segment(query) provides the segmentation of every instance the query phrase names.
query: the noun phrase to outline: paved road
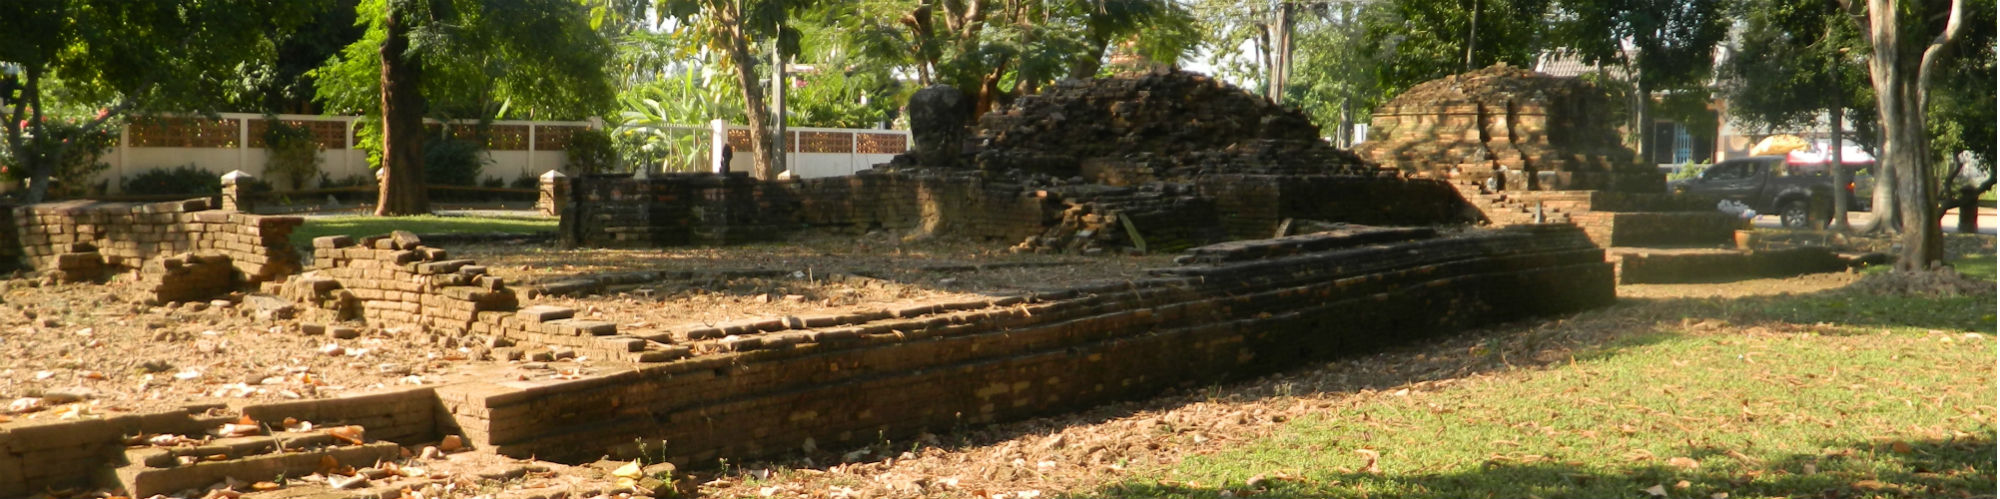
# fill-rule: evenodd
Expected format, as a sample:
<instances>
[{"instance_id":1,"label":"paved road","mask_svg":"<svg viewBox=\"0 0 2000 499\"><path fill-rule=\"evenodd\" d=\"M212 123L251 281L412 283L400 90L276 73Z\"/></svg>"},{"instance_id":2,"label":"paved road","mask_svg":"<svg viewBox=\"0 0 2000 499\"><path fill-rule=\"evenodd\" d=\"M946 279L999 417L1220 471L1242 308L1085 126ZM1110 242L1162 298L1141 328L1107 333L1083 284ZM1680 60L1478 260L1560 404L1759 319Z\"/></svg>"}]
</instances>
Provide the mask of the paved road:
<instances>
[{"instance_id":1,"label":"paved road","mask_svg":"<svg viewBox=\"0 0 2000 499\"><path fill-rule=\"evenodd\" d=\"M1979 234L1996 235L1996 226L2000 226L2000 217L1996 217L1996 208L1981 207L1977 229ZM1947 212L1942 220L1943 229L1947 232L1957 232L1957 223L1960 210L1954 209ZM1777 228L1782 226L1778 217L1774 215L1762 215L1753 221L1755 226L1765 228ZM1849 212L1849 225L1859 225L1871 222L1874 214L1867 212Z\"/></svg>"}]
</instances>

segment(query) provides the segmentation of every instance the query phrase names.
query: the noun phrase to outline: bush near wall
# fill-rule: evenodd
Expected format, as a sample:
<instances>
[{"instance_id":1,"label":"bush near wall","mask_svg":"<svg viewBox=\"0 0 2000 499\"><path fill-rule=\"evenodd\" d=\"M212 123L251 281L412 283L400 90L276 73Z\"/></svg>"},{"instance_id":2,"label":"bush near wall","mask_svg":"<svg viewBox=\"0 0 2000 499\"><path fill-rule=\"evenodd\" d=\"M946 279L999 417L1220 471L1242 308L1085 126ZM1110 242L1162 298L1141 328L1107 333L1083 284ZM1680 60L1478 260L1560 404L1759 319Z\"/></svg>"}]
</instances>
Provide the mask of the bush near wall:
<instances>
[{"instance_id":1,"label":"bush near wall","mask_svg":"<svg viewBox=\"0 0 2000 499\"><path fill-rule=\"evenodd\" d=\"M142 172L127 179L124 185L124 193L132 195L186 195L193 197L216 195L220 193L220 176L191 164L170 169L156 168Z\"/></svg>"}]
</instances>

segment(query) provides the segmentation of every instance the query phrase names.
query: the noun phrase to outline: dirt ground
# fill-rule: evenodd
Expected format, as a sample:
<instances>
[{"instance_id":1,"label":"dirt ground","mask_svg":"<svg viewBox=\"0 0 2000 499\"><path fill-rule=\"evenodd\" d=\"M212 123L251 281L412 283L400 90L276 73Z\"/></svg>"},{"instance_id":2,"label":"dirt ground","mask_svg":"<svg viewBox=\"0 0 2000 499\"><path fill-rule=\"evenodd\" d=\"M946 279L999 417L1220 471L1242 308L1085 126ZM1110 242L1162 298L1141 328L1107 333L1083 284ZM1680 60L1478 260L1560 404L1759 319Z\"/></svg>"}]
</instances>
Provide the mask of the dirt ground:
<instances>
[{"instance_id":1,"label":"dirt ground","mask_svg":"<svg viewBox=\"0 0 2000 499\"><path fill-rule=\"evenodd\" d=\"M1265 436L1289 420L1339 404L1355 403L1398 390L1428 390L1564 359L1569 349L1655 318L1606 312L1561 322L1563 342L1510 341L1554 323L1526 322L1479 330L1439 341L1224 386L1196 389L1064 415L860 448L818 449L781 461L733 463L721 470L675 473L674 495L706 497L933 497L1034 498L1086 491L1121 479L1129 469L1162 467ZM127 278L103 284L40 286L29 279L0 281L0 403L0 422L330 396L402 386L446 383L464 376L487 375L505 362L484 360L476 349L433 344L405 331L370 329L354 340L302 335L295 320L257 320L251 306L230 300L151 307L138 302ZM1004 253L981 245L865 238L861 241L825 239L786 245L654 250L556 250L527 246L493 245L450 248L454 255L478 260L512 282L528 283L596 273L635 270L695 271L695 279L643 283L591 297L543 297L523 304L559 304L630 327L702 322L1035 290L1100 280L1141 278L1147 269L1170 266L1170 257L1085 257ZM427 497L580 497L646 494L645 485L620 480L613 472L626 463L604 462L575 466L509 459L475 451L427 465L451 490L432 487ZM1838 273L1718 284L1620 286L1619 295L1630 298L1734 297L1813 292L1851 285L1860 275ZM1993 239L1954 240L1953 253L1993 253ZM1493 355L1463 355L1474 346L1510 350L1507 365L1492 365ZM729 271L785 271L772 277L728 277ZM605 360L577 359L575 369L611 365Z\"/></svg>"},{"instance_id":2,"label":"dirt ground","mask_svg":"<svg viewBox=\"0 0 2000 499\"><path fill-rule=\"evenodd\" d=\"M0 384L0 422L171 410L183 407L329 397L487 376L507 362L490 360L483 348L436 342L420 332L364 326L360 337L348 339L303 335L298 319L258 319L254 306L239 295L208 302L146 305L128 275L103 284L43 285L28 278L0 281ZM527 283L614 271L666 270L694 272L693 278L641 283L602 295L524 299L522 305L549 304L576 308L580 317L613 321L630 330L741 319L890 307L906 302L954 300L1073 285L1090 280L1143 278L1145 269L1172 265L1169 257L1088 257L1007 253L976 244L866 237L859 240L822 238L781 245L643 250L554 250L536 246L488 245L449 248L457 257L476 259L511 282ZM522 375L572 376L624 363L582 357ZM731 272L774 271L751 277L730 277Z\"/></svg>"}]
</instances>

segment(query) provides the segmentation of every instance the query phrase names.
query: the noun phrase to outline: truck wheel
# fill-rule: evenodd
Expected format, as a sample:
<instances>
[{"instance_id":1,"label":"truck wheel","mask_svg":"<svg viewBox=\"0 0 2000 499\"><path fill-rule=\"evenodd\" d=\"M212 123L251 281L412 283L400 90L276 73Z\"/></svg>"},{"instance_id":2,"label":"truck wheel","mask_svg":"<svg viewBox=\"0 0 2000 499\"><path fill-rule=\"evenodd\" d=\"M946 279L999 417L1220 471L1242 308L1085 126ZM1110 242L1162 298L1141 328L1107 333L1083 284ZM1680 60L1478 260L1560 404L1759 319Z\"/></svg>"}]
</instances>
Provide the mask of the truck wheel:
<instances>
[{"instance_id":1,"label":"truck wheel","mask_svg":"<svg viewBox=\"0 0 2000 499\"><path fill-rule=\"evenodd\" d=\"M1782 227L1795 229L1808 228L1810 217L1809 204L1803 199L1794 199L1783 204L1779 211Z\"/></svg>"}]
</instances>

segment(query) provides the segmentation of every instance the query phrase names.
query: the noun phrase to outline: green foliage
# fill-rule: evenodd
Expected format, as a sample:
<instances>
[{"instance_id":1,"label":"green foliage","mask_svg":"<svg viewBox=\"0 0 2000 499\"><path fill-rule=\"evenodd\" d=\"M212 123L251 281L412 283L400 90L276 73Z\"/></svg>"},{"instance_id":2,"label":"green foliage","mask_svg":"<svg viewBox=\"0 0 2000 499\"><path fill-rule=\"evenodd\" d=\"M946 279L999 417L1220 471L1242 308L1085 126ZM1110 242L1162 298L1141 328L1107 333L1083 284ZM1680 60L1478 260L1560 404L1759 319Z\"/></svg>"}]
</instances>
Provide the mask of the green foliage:
<instances>
[{"instance_id":1,"label":"green foliage","mask_svg":"<svg viewBox=\"0 0 2000 499\"><path fill-rule=\"evenodd\" d=\"M321 149L311 130L302 126L297 126L266 116L268 126L262 138L267 157L265 172L269 180L276 181L279 176L287 180L291 189L295 190L303 188L306 182L320 176L321 159L318 154Z\"/></svg>"},{"instance_id":2,"label":"green foliage","mask_svg":"<svg viewBox=\"0 0 2000 499\"><path fill-rule=\"evenodd\" d=\"M1721 68L1723 94L1728 98L1731 116L1764 130L1797 129L1812 126L1831 107L1840 106L1848 119L1867 137L1873 137L1876 107L1865 58L1866 45L1853 21L1831 3L1814 0L1749 0L1740 7L1745 26L1738 48Z\"/></svg>"},{"instance_id":3,"label":"green foliage","mask_svg":"<svg viewBox=\"0 0 2000 499\"><path fill-rule=\"evenodd\" d=\"M388 36L384 22L391 6L422 10L415 18L432 20L412 27L410 53L424 68L420 91L430 103L429 114L448 117L548 119L579 119L606 111L613 93L605 71L609 46L600 33L590 28L586 7L572 0L363 0L356 8L357 22L368 26L364 35L310 74L318 84L317 96L330 112L380 114L381 45Z\"/></svg>"},{"instance_id":4,"label":"green foliage","mask_svg":"<svg viewBox=\"0 0 2000 499\"><path fill-rule=\"evenodd\" d=\"M966 3L950 2L935 4L906 1L880 1L830 5L822 14L840 29L838 34L851 53L867 60L892 61L907 74L914 74L919 87L942 83L1002 103L1063 78L1087 78L1098 74L1112 46L1132 40L1132 51L1157 63L1172 64L1199 48L1201 31L1193 13L1181 3L1167 0L1110 0L1082 1L1001 0L975 9Z\"/></svg>"},{"instance_id":5,"label":"green foliage","mask_svg":"<svg viewBox=\"0 0 2000 499\"><path fill-rule=\"evenodd\" d=\"M178 195L201 196L216 195L220 193L220 176L191 164L169 169L155 168L127 178L123 187L125 194L138 195Z\"/></svg>"},{"instance_id":6,"label":"green foliage","mask_svg":"<svg viewBox=\"0 0 2000 499\"><path fill-rule=\"evenodd\" d=\"M1689 162L1681 165L1665 177L1667 181L1687 180L1700 177L1701 173L1709 166L1706 162L1700 163Z\"/></svg>"},{"instance_id":7,"label":"green foliage","mask_svg":"<svg viewBox=\"0 0 2000 499\"><path fill-rule=\"evenodd\" d=\"M12 0L0 3L0 30L7 38L0 51L0 98L10 119L2 120L12 168L22 170L23 178L42 179L54 173L71 149L39 143L58 135L42 128L49 122L39 118L63 109L103 109L102 114L80 125L86 132L105 127L109 121L136 109L181 112L213 108L242 86L238 70L245 62L268 58L272 52L270 36L303 20L307 11L303 2L275 0L216 1L172 0L134 2L107 0ZM48 182L36 181L25 197L28 202L39 201Z\"/></svg>"},{"instance_id":8,"label":"green foliage","mask_svg":"<svg viewBox=\"0 0 2000 499\"><path fill-rule=\"evenodd\" d=\"M1712 71L1714 47L1727 37L1729 23L1727 8L1730 4L1724 0L1554 0L1553 18L1547 34L1550 45L1563 48L1579 56L1585 62L1599 64L1620 63L1639 75L1642 89L1691 89L1706 84ZM1631 46L1635 52L1628 56L1624 49Z\"/></svg>"},{"instance_id":9,"label":"green foliage","mask_svg":"<svg viewBox=\"0 0 2000 499\"><path fill-rule=\"evenodd\" d=\"M566 151L566 168L572 171L584 174L614 171L621 165L609 134L600 129L590 129L572 133Z\"/></svg>"},{"instance_id":10,"label":"green foliage","mask_svg":"<svg viewBox=\"0 0 2000 499\"><path fill-rule=\"evenodd\" d=\"M732 123L742 123L742 102L735 94L728 78L722 72L690 69L670 78L641 85L621 95L621 110L618 126L611 131L614 148L622 158L644 165L658 165L660 171L708 171L708 136L703 133L674 127L706 127L710 120L719 118Z\"/></svg>"},{"instance_id":11,"label":"green foliage","mask_svg":"<svg viewBox=\"0 0 2000 499\"><path fill-rule=\"evenodd\" d=\"M1365 33L1361 19L1363 7L1359 5L1336 5L1322 14L1299 20L1295 37L1295 64L1286 94L1287 102L1307 113L1329 135L1340 133L1338 128L1345 118L1350 123L1359 122L1372 108L1372 100L1381 94L1373 72L1368 70L1377 62L1371 54L1349 48L1360 42Z\"/></svg>"},{"instance_id":12,"label":"green foliage","mask_svg":"<svg viewBox=\"0 0 2000 499\"><path fill-rule=\"evenodd\" d=\"M82 195L92 190L102 190L100 185L91 183L92 178L109 169L109 165L98 160L117 145L118 135L112 132L118 126L115 121L103 126L91 127L89 119L73 117L44 118L38 128L40 135L27 135L21 153L37 157L58 158L48 178L52 180L50 195L56 198L72 197ZM0 148L0 173L10 182L29 178L20 168L26 162L9 148ZM65 150L58 156L56 152L58 148Z\"/></svg>"},{"instance_id":13,"label":"green foliage","mask_svg":"<svg viewBox=\"0 0 2000 499\"><path fill-rule=\"evenodd\" d=\"M826 70L802 76L799 87L787 95L787 125L799 126L842 128L873 128L888 118L906 99L900 84L879 74L845 72L838 67L828 67Z\"/></svg>"},{"instance_id":14,"label":"green foliage","mask_svg":"<svg viewBox=\"0 0 2000 499\"><path fill-rule=\"evenodd\" d=\"M478 142L447 138L434 138L426 141L423 155L424 167L424 180L425 184L468 186L476 186L482 170L489 161L485 156L483 148Z\"/></svg>"},{"instance_id":15,"label":"green foliage","mask_svg":"<svg viewBox=\"0 0 2000 499\"><path fill-rule=\"evenodd\" d=\"M1468 3L1415 0L1395 0L1371 5L1363 14L1364 34L1357 50L1375 55L1379 61L1372 69L1380 91L1374 102L1379 103L1418 83L1503 62L1520 67L1531 67L1538 50L1546 46L1542 40L1543 19L1549 9L1548 0L1505 0ZM1479 7L1476 42L1473 46L1471 62L1467 64L1466 47L1473 16L1471 6Z\"/></svg>"}]
</instances>

